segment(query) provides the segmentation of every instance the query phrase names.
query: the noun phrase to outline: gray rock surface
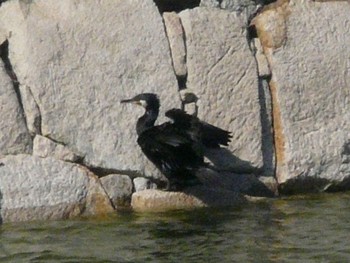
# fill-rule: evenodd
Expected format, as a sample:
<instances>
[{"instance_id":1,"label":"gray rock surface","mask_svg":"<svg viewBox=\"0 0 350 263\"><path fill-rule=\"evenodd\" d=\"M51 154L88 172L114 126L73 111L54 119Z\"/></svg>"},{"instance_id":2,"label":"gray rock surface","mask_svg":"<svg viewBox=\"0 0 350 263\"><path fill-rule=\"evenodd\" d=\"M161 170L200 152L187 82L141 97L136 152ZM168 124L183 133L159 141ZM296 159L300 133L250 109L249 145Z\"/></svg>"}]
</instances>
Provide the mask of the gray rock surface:
<instances>
[{"instance_id":1,"label":"gray rock surface","mask_svg":"<svg viewBox=\"0 0 350 263\"><path fill-rule=\"evenodd\" d=\"M201 0L200 5L200 7L210 7L219 8L220 6L219 0Z\"/></svg>"},{"instance_id":2,"label":"gray rock surface","mask_svg":"<svg viewBox=\"0 0 350 263\"><path fill-rule=\"evenodd\" d=\"M138 177L133 179L134 189L135 187L135 192L137 192L149 189L157 189L157 185L154 183L150 181L152 180L142 177Z\"/></svg>"},{"instance_id":3,"label":"gray rock surface","mask_svg":"<svg viewBox=\"0 0 350 263\"><path fill-rule=\"evenodd\" d=\"M57 143L53 141L48 138L38 135L36 135L33 141L33 155L34 155L45 158L46 157L53 157L60 160L72 162L76 162L82 159L80 157L74 153L67 147L63 145Z\"/></svg>"},{"instance_id":4,"label":"gray rock surface","mask_svg":"<svg viewBox=\"0 0 350 263\"><path fill-rule=\"evenodd\" d=\"M26 126L26 122L19 102L11 80L5 70L3 62L0 59L0 103L1 107L0 124L0 155L14 154L23 153L31 153L32 149L32 141L30 135Z\"/></svg>"},{"instance_id":5,"label":"gray rock surface","mask_svg":"<svg viewBox=\"0 0 350 263\"><path fill-rule=\"evenodd\" d=\"M168 192L157 190L147 190L136 192L132 195L132 200L131 204L134 211L143 212L155 212L185 209L192 209L204 207L209 207L232 206L238 207L246 203L246 199L241 195L237 193L229 191L217 191L203 187L194 187L183 192Z\"/></svg>"},{"instance_id":6,"label":"gray rock surface","mask_svg":"<svg viewBox=\"0 0 350 263\"><path fill-rule=\"evenodd\" d=\"M263 3L265 1L258 0L254 1L250 0L201 0L200 6L205 7L211 7L223 9L232 12L234 12L239 15L243 17L246 22L252 17L257 10Z\"/></svg>"},{"instance_id":7,"label":"gray rock surface","mask_svg":"<svg viewBox=\"0 0 350 263\"><path fill-rule=\"evenodd\" d=\"M188 79L187 85L199 98L198 104L199 108L199 117L205 121L232 132L233 137L228 151L210 151L210 160L220 168L243 172L252 172L263 167L262 149L261 140L262 142L257 71L254 57L248 46L245 30L242 26L240 19L233 13L223 10L208 8L196 8L181 12L180 16L186 36Z\"/></svg>"},{"instance_id":8,"label":"gray rock surface","mask_svg":"<svg viewBox=\"0 0 350 263\"><path fill-rule=\"evenodd\" d=\"M111 169L139 172L147 163L136 144L135 122L138 116L142 114L142 109L120 105L120 99L131 97L141 92L155 92L159 94L163 105L170 107L179 107L180 101L177 91L177 83L171 62L169 46L164 29L162 18L152 0L118 1L102 1L92 0L81 2L47 0L11 1L3 3L0 10L0 25L9 37L10 58L20 83L29 87L40 110L42 135L66 145L73 151L84 157L86 165Z\"/></svg>"},{"instance_id":9,"label":"gray rock surface","mask_svg":"<svg viewBox=\"0 0 350 263\"><path fill-rule=\"evenodd\" d=\"M111 174L101 178L101 182L103 187L107 193L109 197L115 208L126 207L130 206L131 197L133 190L133 186L132 181L130 177L126 175L115 174Z\"/></svg>"},{"instance_id":10,"label":"gray rock surface","mask_svg":"<svg viewBox=\"0 0 350 263\"><path fill-rule=\"evenodd\" d=\"M84 216L96 216L103 217L114 211L114 207L112 202L106 192L99 178L93 174L84 167L78 166L83 170L85 170L89 178L89 184L87 190L88 190L85 203L85 207L82 214Z\"/></svg>"},{"instance_id":11,"label":"gray rock surface","mask_svg":"<svg viewBox=\"0 0 350 263\"><path fill-rule=\"evenodd\" d=\"M29 87L28 86L20 85L19 90L21 95L21 99L23 106L27 126L31 136L35 136L37 134L41 134L41 117L39 108L35 100Z\"/></svg>"},{"instance_id":12,"label":"gray rock surface","mask_svg":"<svg viewBox=\"0 0 350 263\"><path fill-rule=\"evenodd\" d=\"M101 186L94 175L78 165L68 163L51 158L43 158L27 155L10 155L0 159L2 165L0 168L0 194L2 198L1 217L4 222L51 219L59 219L75 217L84 213L91 215L103 214L113 211L113 209L106 194L101 191Z\"/></svg>"},{"instance_id":13,"label":"gray rock surface","mask_svg":"<svg viewBox=\"0 0 350 263\"><path fill-rule=\"evenodd\" d=\"M227 191L231 191L252 196L267 197L274 197L277 193L277 182L273 177L269 176L257 176L253 174L240 174L229 172L218 172L208 168L202 168L197 171L196 175L204 186L218 192L222 190Z\"/></svg>"},{"instance_id":14,"label":"gray rock surface","mask_svg":"<svg viewBox=\"0 0 350 263\"><path fill-rule=\"evenodd\" d=\"M257 64L259 77L264 78L271 76L271 71L269 67L269 64L265 55L263 52L263 48L262 47L259 39L258 38L254 38L256 39L253 39L253 43L255 50L255 56Z\"/></svg>"},{"instance_id":15,"label":"gray rock surface","mask_svg":"<svg viewBox=\"0 0 350 263\"><path fill-rule=\"evenodd\" d=\"M350 77L349 70L350 66L349 49L350 36L348 33L350 21L350 5L346 2L311 2L292 1L276 3L270 6L253 20L255 24L272 72L272 79L270 85L273 101L273 105L277 166L277 178L282 190L287 193L332 190L349 187L350 169L349 157L350 133Z\"/></svg>"},{"instance_id":16,"label":"gray rock surface","mask_svg":"<svg viewBox=\"0 0 350 263\"><path fill-rule=\"evenodd\" d=\"M170 47L174 69L176 75L182 77L186 76L187 72L186 61L186 54L185 37L182 26L181 21L178 15L174 12L163 12L163 18Z\"/></svg>"}]
</instances>

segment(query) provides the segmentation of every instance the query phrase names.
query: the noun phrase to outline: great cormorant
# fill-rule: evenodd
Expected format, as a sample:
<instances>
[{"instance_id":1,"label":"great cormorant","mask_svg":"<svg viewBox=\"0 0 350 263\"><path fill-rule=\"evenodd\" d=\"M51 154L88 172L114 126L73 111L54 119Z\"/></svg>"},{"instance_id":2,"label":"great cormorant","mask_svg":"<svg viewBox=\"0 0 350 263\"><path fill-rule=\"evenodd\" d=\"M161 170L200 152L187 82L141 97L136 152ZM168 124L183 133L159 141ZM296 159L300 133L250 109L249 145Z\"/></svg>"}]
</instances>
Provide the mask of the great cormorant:
<instances>
[{"instance_id":1,"label":"great cormorant","mask_svg":"<svg viewBox=\"0 0 350 263\"><path fill-rule=\"evenodd\" d=\"M138 119L136 129L138 136L137 142L148 159L166 176L169 181L169 188L178 190L186 186L200 183L195 174L196 170L200 167L204 165L203 147L218 148L222 145L227 146L231 138L230 132L224 130L199 120L196 116L190 115L179 109L173 109L169 110L164 114L174 122L166 122L160 125L154 125L159 113L160 104L157 95L150 93L142 93L130 99L122 100L121 103L132 103L143 106L146 109L144 115Z\"/></svg>"}]
</instances>

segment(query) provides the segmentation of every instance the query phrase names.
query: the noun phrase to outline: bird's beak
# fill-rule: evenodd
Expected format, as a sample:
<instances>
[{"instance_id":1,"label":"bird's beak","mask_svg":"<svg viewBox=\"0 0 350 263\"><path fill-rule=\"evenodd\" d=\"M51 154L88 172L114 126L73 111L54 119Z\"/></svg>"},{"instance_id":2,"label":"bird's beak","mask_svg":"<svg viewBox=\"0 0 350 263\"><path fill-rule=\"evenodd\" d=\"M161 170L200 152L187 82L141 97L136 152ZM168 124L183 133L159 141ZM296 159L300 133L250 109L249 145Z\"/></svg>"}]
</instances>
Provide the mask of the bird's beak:
<instances>
[{"instance_id":1,"label":"bird's beak","mask_svg":"<svg viewBox=\"0 0 350 263\"><path fill-rule=\"evenodd\" d=\"M140 102L140 101L132 99L124 99L126 100L121 100L121 103L132 103L137 105L141 105Z\"/></svg>"},{"instance_id":2,"label":"bird's beak","mask_svg":"<svg viewBox=\"0 0 350 263\"><path fill-rule=\"evenodd\" d=\"M134 101L131 99L124 99L126 100L122 100L119 102L124 103L130 103Z\"/></svg>"}]
</instances>

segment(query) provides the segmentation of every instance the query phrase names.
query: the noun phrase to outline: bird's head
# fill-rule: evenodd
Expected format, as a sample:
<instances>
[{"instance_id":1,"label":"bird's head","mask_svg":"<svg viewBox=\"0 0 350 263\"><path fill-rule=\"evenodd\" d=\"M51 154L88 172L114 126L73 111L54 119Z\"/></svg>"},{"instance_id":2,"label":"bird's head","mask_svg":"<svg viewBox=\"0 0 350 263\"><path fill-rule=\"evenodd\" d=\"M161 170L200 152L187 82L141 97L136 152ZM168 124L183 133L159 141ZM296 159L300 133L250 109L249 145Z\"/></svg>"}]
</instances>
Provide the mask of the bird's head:
<instances>
[{"instance_id":1,"label":"bird's head","mask_svg":"<svg viewBox=\"0 0 350 263\"><path fill-rule=\"evenodd\" d=\"M152 93L144 93L137 95L130 99L126 99L121 101L121 103L131 103L142 106L143 107L147 110L150 109L159 109L159 100L157 95Z\"/></svg>"}]
</instances>

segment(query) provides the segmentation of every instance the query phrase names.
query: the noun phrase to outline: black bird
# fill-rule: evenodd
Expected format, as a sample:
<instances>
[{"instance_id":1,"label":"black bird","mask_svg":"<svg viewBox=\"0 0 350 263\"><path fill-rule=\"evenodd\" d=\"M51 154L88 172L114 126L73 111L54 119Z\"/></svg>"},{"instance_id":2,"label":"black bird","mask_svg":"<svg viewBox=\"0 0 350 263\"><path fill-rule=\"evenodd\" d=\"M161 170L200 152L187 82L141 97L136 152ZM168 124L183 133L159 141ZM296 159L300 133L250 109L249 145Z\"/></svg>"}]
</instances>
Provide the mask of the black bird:
<instances>
[{"instance_id":1,"label":"black bird","mask_svg":"<svg viewBox=\"0 0 350 263\"><path fill-rule=\"evenodd\" d=\"M137 142L148 159L153 162L158 169L166 176L169 181L169 189L180 190L186 186L200 183L195 173L198 168L205 165L204 160L203 147L218 148L222 145L227 146L231 138L230 132L221 129L200 120L196 116L190 115L179 109L171 109L164 114L174 122L166 122L160 125L154 125L159 113L160 102L156 94L150 93L142 93L130 99L122 100L121 103L133 103L145 107L145 114L137 120L136 130L138 135Z\"/></svg>"}]
</instances>

